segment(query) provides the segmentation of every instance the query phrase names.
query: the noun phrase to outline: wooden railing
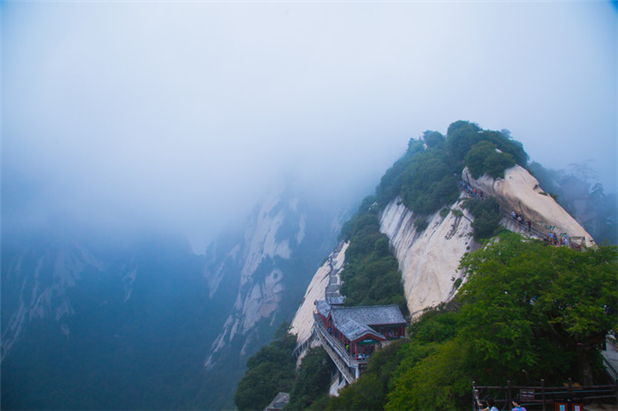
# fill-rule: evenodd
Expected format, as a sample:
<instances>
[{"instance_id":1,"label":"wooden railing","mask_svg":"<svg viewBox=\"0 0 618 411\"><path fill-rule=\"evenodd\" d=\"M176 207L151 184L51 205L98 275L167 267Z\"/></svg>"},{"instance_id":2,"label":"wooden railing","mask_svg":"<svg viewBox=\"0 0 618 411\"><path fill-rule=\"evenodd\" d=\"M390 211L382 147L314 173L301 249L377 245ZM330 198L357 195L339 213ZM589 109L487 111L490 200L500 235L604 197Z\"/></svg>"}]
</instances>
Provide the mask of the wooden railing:
<instances>
[{"instance_id":1,"label":"wooden railing","mask_svg":"<svg viewBox=\"0 0 618 411\"><path fill-rule=\"evenodd\" d=\"M534 409L548 410L547 405L550 405L549 409L555 409L551 404L557 403L574 404L602 400L618 404L618 385L579 386L568 379L568 383L557 387L546 386L543 379L540 386L514 386L508 381L506 386L477 386L474 381L472 385L473 397L472 409L476 411L480 409L478 402L482 402L491 396L499 410L510 410L512 406L512 399L519 398L521 404L529 410Z\"/></svg>"},{"instance_id":2,"label":"wooden railing","mask_svg":"<svg viewBox=\"0 0 618 411\"><path fill-rule=\"evenodd\" d=\"M310 346L313 341L314 337L314 333L312 332L309 338L302 343L297 345L294 350L292 355L295 360L297 360L300 355Z\"/></svg>"},{"instance_id":3,"label":"wooden railing","mask_svg":"<svg viewBox=\"0 0 618 411\"><path fill-rule=\"evenodd\" d=\"M612 363L606 358L602 354L602 360L607 372L610 377L615 383L617 382L618 372Z\"/></svg>"}]
</instances>

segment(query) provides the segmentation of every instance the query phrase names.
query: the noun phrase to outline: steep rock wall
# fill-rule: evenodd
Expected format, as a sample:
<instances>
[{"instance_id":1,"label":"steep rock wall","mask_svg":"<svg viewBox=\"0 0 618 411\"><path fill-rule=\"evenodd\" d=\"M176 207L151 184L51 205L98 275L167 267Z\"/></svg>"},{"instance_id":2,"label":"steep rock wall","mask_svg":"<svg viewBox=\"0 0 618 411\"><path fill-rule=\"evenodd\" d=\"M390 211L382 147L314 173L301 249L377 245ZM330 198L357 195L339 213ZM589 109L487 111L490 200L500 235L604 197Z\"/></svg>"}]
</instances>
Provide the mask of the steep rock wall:
<instances>
[{"instance_id":1,"label":"steep rock wall","mask_svg":"<svg viewBox=\"0 0 618 411\"><path fill-rule=\"evenodd\" d=\"M415 215L405 207L399 197L386 206L380 215L381 231L389 237L391 246L399 264L403 279L404 289L410 312L414 316L419 314L425 309L449 300L457 293L453 283L459 278L465 281L458 267L460 260L466 252L472 252L480 246L472 238L472 217L462 206L468 194L463 192L458 201L449 208L458 212L450 212L444 219L439 212L429 216L427 229L420 233L414 228ZM494 179L484 176L476 180L471 177L465 168L461 178L473 187L481 189L485 194L496 197L504 212L515 211L531 221L535 229L543 233L566 233L571 237L584 237L586 246L595 245L592 236L551 197L543 192L537 180L519 165L506 170L504 179ZM508 218L503 218L501 224L509 230L527 234L527 229L514 223Z\"/></svg>"},{"instance_id":2,"label":"steep rock wall","mask_svg":"<svg viewBox=\"0 0 618 411\"><path fill-rule=\"evenodd\" d=\"M324 300L328 286L334 282L340 283L339 275L343 267L345 260L345 253L348 247L349 241L338 246L329 256L327 260L316 272L304 295L303 300L294 317L291 324L291 333L296 334L298 343L302 344L310 338L313 322L314 302L317 300Z\"/></svg>"},{"instance_id":3,"label":"steep rock wall","mask_svg":"<svg viewBox=\"0 0 618 411\"><path fill-rule=\"evenodd\" d=\"M398 260L409 310L412 316L420 314L423 309L437 305L452 298L456 291L455 281L463 275L458 268L461 257L467 252L475 250L479 245L472 239L471 215L462 207L464 195L451 207L452 211L444 218L438 212L428 217L428 227L422 232L418 232L414 226L415 216L403 204L400 198L394 199L380 214L381 231L389 237L393 252Z\"/></svg>"},{"instance_id":4,"label":"steep rock wall","mask_svg":"<svg viewBox=\"0 0 618 411\"><path fill-rule=\"evenodd\" d=\"M2 330L0 363L4 358L19 339L27 324L34 319L54 319L62 333L68 337L70 333L69 325L60 322L64 317L76 314L67 293L67 289L76 287L86 269L90 268L98 272L103 271L103 264L97 259L84 247L75 244L70 246L63 246L56 250L46 249L41 256L35 249L27 248L7 264L7 272L3 273L3 286L15 291L16 295L12 296L15 300L11 307L2 307L12 313L7 325Z\"/></svg>"},{"instance_id":5,"label":"steep rock wall","mask_svg":"<svg viewBox=\"0 0 618 411\"><path fill-rule=\"evenodd\" d=\"M229 311L221 315L227 319L211 346L205 361L206 368L225 367L235 360L244 367L243 361L268 340L281 322L289 319L288 314L297 307L314 271L310 267L317 267L325 252L333 247L336 235L340 227L340 212L335 208L327 208L314 204L301 193L283 189L268 197L255 208L242 231L226 237L221 243L215 242L207 251L204 276L212 287L209 292L211 298L228 298L231 302Z\"/></svg>"},{"instance_id":6,"label":"steep rock wall","mask_svg":"<svg viewBox=\"0 0 618 411\"><path fill-rule=\"evenodd\" d=\"M585 245L589 247L594 245L594 241L591 235L549 195L542 190L538 181L523 168L517 165L505 171L505 178L493 179L487 176L483 176L478 179L473 179L466 168L462 174L462 179L471 185L482 190L487 194L495 196L498 200L503 210L507 212L514 211L529 220L536 229L546 233L553 232L557 234L565 233L572 237L585 237Z\"/></svg>"},{"instance_id":7,"label":"steep rock wall","mask_svg":"<svg viewBox=\"0 0 618 411\"><path fill-rule=\"evenodd\" d=\"M218 287L225 272L225 265L231 256L240 267L240 285L233 308L216 340L212 343L211 352L205 363L207 368L212 368L216 360L216 354L230 343L238 335L248 335L259 320L271 317L281 300L285 287L283 282L284 274L277 266L275 259L288 260L292 253L288 238L279 239L277 234L289 212L296 212L296 200L285 201L280 198L280 192L265 200L252 216L244 234L243 241L226 254L219 266L205 270L205 276L213 287L210 291L211 297ZM296 239L304 238L304 215L299 215L298 220L298 231L293 235ZM252 338L247 338L241 352L242 355Z\"/></svg>"}]
</instances>

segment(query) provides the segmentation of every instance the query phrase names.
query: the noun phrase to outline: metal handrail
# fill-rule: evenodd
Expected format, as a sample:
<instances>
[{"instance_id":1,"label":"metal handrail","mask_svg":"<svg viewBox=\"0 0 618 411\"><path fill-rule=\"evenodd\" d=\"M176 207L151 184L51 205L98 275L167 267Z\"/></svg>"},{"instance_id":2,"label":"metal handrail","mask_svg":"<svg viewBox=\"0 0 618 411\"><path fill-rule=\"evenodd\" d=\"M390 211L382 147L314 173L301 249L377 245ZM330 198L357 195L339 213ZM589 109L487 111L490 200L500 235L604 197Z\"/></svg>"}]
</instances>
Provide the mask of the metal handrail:
<instances>
[{"instance_id":1,"label":"metal handrail","mask_svg":"<svg viewBox=\"0 0 618 411\"><path fill-rule=\"evenodd\" d=\"M314 318L314 322L318 327L324 337L328 343L346 363L347 366L351 367L355 367L358 365L358 361L352 359L349 354L334 337L330 334L328 332L324 326L318 318Z\"/></svg>"},{"instance_id":2,"label":"metal handrail","mask_svg":"<svg viewBox=\"0 0 618 411\"><path fill-rule=\"evenodd\" d=\"M317 327L317 333L318 338L321 342L323 347L329 356L333 361L340 372L346 380L350 384L355 381L355 377L350 373L347 367L343 362L341 357L336 353L334 352L330 342L326 341L327 339L326 335L329 335L324 333L322 327Z\"/></svg>"},{"instance_id":3,"label":"metal handrail","mask_svg":"<svg viewBox=\"0 0 618 411\"><path fill-rule=\"evenodd\" d=\"M618 373L618 371L605 356L601 355L604 364L608 373L615 383L617 381Z\"/></svg>"},{"instance_id":4,"label":"metal handrail","mask_svg":"<svg viewBox=\"0 0 618 411\"><path fill-rule=\"evenodd\" d=\"M302 343L297 344L292 354L293 357L296 358L306 350L314 339L314 335L312 332L311 334L307 340L306 340Z\"/></svg>"},{"instance_id":5,"label":"metal handrail","mask_svg":"<svg viewBox=\"0 0 618 411\"><path fill-rule=\"evenodd\" d=\"M518 220L513 220L511 214L503 210L500 210L500 214L508 221L512 221L516 224L520 225L524 230L531 234L533 234L537 237L543 239L547 237L548 233L541 230L533 226L528 228L526 223L517 221ZM468 197L473 198L479 198L473 196L466 188L459 185L459 190L463 193ZM471 187L473 186L470 183L460 180L460 182L463 182Z\"/></svg>"}]
</instances>

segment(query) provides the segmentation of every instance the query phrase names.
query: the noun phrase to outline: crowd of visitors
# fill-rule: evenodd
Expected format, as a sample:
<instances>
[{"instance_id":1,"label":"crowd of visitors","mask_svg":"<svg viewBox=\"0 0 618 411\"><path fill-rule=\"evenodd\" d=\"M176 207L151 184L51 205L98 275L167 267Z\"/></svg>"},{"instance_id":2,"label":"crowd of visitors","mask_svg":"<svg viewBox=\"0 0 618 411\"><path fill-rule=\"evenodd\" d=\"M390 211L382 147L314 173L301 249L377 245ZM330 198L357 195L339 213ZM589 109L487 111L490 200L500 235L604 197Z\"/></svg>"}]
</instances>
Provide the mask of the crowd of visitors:
<instances>
[{"instance_id":1,"label":"crowd of visitors","mask_svg":"<svg viewBox=\"0 0 618 411\"><path fill-rule=\"evenodd\" d=\"M527 226L528 232L531 232L531 226L532 224L530 220L525 220L523 216L518 214L514 211L512 211L510 215L513 220L514 221L521 225L526 226Z\"/></svg>"},{"instance_id":2,"label":"crowd of visitors","mask_svg":"<svg viewBox=\"0 0 618 411\"><path fill-rule=\"evenodd\" d=\"M483 192L482 190L475 188L460 180L460 185L462 189L466 191L474 197L483 198L487 197L486 196Z\"/></svg>"}]
</instances>

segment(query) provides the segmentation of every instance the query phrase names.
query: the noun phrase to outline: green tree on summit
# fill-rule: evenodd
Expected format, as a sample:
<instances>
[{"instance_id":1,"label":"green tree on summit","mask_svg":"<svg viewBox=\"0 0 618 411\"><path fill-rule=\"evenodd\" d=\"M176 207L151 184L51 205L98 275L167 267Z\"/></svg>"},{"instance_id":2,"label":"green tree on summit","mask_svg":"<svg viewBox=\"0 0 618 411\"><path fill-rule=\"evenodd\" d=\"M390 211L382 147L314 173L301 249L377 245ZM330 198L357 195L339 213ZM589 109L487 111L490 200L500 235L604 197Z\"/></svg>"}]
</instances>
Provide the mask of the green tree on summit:
<instances>
[{"instance_id":1,"label":"green tree on summit","mask_svg":"<svg viewBox=\"0 0 618 411\"><path fill-rule=\"evenodd\" d=\"M451 204L456 201L459 196L459 191L456 178L451 168L448 163L448 158L445 152L441 150L431 150L419 154L415 157L415 161L411 163L403 175L402 199L407 208L418 214L427 215L435 212L444 206Z\"/></svg>"}]
</instances>

